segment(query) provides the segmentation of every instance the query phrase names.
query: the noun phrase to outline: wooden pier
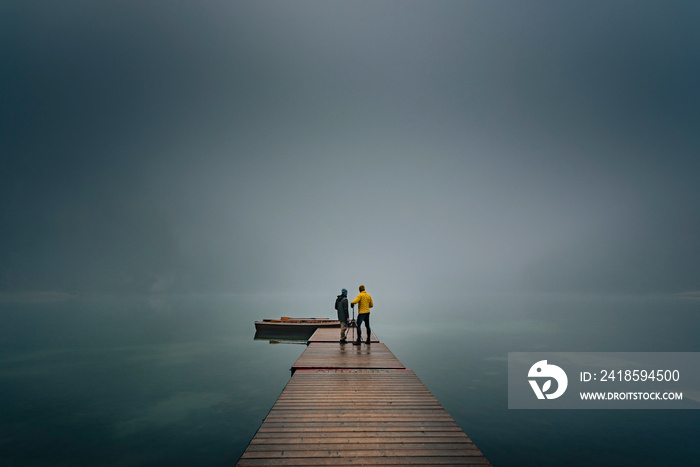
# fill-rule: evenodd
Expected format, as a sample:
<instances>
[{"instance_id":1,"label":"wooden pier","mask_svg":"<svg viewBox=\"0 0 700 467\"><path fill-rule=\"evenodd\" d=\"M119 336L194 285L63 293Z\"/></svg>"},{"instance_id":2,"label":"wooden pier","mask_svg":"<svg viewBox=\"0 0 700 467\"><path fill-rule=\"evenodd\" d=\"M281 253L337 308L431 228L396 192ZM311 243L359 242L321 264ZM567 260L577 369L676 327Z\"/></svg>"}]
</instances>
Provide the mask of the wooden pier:
<instances>
[{"instance_id":1,"label":"wooden pier","mask_svg":"<svg viewBox=\"0 0 700 467\"><path fill-rule=\"evenodd\" d=\"M388 348L372 335L371 345L338 344L339 329L320 329L309 339L307 348L292 367L292 377L238 462L240 466L269 465L491 465L484 456L412 371L404 367Z\"/></svg>"}]
</instances>

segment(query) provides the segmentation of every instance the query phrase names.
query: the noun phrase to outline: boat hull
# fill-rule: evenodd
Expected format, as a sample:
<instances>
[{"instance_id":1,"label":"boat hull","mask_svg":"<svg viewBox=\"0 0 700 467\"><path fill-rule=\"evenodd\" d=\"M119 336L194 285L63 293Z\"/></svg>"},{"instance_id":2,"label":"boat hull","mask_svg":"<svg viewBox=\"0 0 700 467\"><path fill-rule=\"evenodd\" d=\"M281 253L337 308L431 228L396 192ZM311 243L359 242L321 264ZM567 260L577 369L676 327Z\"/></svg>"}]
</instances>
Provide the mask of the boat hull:
<instances>
[{"instance_id":1,"label":"boat hull","mask_svg":"<svg viewBox=\"0 0 700 467\"><path fill-rule=\"evenodd\" d=\"M319 327L328 328L340 328L340 322L336 320L322 319L293 319L269 320L255 321L256 338L268 338L268 337L297 339L310 337Z\"/></svg>"}]
</instances>

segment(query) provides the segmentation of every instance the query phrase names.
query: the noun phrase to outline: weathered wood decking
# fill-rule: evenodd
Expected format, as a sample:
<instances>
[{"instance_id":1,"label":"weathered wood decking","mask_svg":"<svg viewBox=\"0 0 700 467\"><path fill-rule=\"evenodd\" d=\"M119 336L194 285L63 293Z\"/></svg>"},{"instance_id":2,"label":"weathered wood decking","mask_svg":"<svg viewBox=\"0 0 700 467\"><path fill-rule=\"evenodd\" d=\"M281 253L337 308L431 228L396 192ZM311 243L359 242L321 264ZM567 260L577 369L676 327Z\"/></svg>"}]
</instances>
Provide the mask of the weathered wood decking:
<instances>
[{"instance_id":1,"label":"weathered wood decking","mask_svg":"<svg viewBox=\"0 0 700 467\"><path fill-rule=\"evenodd\" d=\"M403 365L391 352L384 343L376 343L369 345L363 344L359 346L348 344L341 346L337 343L313 343L308 346L292 367L292 371L303 369L404 369Z\"/></svg>"},{"instance_id":2,"label":"weathered wood decking","mask_svg":"<svg viewBox=\"0 0 700 467\"><path fill-rule=\"evenodd\" d=\"M309 340L308 347L292 367L292 377L239 461L239 465L491 465L483 455L412 371L405 368L384 344L341 345L337 342L339 329L318 330Z\"/></svg>"}]
</instances>

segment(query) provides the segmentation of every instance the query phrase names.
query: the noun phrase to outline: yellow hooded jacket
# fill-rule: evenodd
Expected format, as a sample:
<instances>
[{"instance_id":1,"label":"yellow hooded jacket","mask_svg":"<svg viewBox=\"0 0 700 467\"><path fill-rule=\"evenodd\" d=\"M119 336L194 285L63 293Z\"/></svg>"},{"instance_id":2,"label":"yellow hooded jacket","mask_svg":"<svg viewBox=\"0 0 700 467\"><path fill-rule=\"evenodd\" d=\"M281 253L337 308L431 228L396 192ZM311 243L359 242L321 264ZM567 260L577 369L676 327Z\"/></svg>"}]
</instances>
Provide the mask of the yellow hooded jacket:
<instances>
[{"instance_id":1,"label":"yellow hooded jacket","mask_svg":"<svg viewBox=\"0 0 700 467\"><path fill-rule=\"evenodd\" d=\"M371 308L373 307L373 303L372 298L369 294L363 291L350 303L355 304L359 303L358 310L358 314L362 314L369 313Z\"/></svg>"}]
</instances>

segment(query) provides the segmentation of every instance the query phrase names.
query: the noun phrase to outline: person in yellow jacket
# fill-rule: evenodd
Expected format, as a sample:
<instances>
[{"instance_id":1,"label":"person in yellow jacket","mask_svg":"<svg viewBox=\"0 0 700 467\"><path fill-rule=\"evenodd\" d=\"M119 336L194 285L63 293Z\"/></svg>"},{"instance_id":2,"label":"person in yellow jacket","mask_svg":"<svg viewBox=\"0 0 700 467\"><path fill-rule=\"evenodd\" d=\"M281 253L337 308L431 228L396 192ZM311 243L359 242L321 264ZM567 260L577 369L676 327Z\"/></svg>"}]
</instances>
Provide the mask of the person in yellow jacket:
<instances>
[{"instance_id":1,"label":"person in yellow jacket","mask_svg":"<svg viewBox=\"0 0 700 467\"><path fill-rule=\"evenodd\" d=\"M358 318L356 323L357 329L357 341L352 343L356 345L360 345L362 340L361 337L361 325L364 321L367 332L367 337L366 344L370 344L371 335L370 322L370 310L373 306L373 301L371 296L365 291L365 285L359 285L359 295L351 302L351 306L353 309L355 304L358 304Z\"/></svg>"}]
</instances>

